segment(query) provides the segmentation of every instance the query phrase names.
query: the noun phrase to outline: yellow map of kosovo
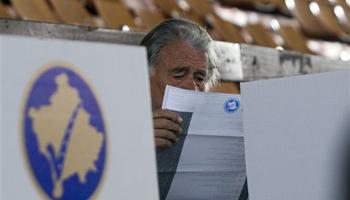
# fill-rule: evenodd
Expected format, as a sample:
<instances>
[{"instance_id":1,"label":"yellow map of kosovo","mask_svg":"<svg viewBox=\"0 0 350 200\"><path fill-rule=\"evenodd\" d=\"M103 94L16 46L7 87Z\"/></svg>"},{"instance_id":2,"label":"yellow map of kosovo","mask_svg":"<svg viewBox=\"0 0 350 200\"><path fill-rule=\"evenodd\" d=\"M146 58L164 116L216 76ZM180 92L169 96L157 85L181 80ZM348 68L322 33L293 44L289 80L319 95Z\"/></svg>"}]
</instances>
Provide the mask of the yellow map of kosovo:
<instances>
[{"instance_id":1,"label":"yellow map of kosovo","mask_svg":"<svg viewBox=\"0 0 350 200\"><path fill-rule=\"evenodd\" d=\"M65 73L56 77L57 90L50 98L50 105L44 105L39 108L30 108L29 114L33 122L33 128L38 139L39 149L48 160L50 164L51 174L54 181L54 186L53 195L57 198L61 197L64 193L63 188L63 181L72 175L77 174L81 183L86 182L86 176L88 172L97 170L94 162L98 159L103 140L103 134L99 133L95 127L91 126L89 122L90 116L88 112L80 105L82 101L79 96L78 91L70 86L68 82L68 77ZM50 145L54 152L48 151ZM63 162L59 162L62 157ZM71 128L68 124L72 124Z\"/></svg>"}]
</instances>

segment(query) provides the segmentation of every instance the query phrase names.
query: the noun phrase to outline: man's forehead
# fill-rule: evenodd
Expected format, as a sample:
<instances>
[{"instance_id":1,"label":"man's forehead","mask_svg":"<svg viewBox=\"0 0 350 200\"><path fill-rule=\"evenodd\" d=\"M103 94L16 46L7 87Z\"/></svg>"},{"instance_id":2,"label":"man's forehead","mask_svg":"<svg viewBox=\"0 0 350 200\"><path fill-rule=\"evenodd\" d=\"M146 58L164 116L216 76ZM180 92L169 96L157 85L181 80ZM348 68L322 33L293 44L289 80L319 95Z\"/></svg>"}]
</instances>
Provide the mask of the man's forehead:
<instances>
[{"instance_id":1,"label":"man's forehead","mask_svg":"<svg viewBox=\"0 0 350 200\"><path fill-rule=\"evenodd\" d=\"M162 48L160 52L160 58L164 61L175 62L172 64L178 63L202 65L207 68L207 53L198 50L191 46L188 42L180 41L177 41L169 43Z\"/></svg>"}]
</instances>

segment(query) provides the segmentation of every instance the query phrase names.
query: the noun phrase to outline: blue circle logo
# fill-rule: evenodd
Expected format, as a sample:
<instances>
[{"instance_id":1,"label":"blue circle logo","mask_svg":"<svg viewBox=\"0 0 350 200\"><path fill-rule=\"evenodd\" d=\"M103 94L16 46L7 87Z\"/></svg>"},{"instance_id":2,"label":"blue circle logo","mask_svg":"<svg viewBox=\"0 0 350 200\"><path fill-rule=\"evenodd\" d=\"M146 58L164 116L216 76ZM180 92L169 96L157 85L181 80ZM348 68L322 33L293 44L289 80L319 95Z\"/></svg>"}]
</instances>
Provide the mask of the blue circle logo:
<instances>
[{"instance_id":1,"label":"blue circle logo","mask_svg":"<svg viewBox=\"0 0 350 200\"><path fill-rule=\"evenodd\" d=\"M224 104L224 111L228 113L232 113L239 109L240 107L240 102L239 100L234 98L229 98L231 99L226 100Z\"/></svg>"},{"instance_id":2,"label":"blue circle logo","mask_svg":"<svg viewBox=\"0 0 350 200\"><path fill-rule=\"evenodd\" d=\"M31 84L24 106L22 122L23 131L22 134L25 156L27 159L30 171L41 192L51 199L63 200L67 199L82 200L86 200L93 196L101 181L106 164L107 154L107 135L101 110L96 97L91 88L84 80L81 75L69 67L59 66L52 66L43 71L39 75Z\"/></svg>"}]
</instances>

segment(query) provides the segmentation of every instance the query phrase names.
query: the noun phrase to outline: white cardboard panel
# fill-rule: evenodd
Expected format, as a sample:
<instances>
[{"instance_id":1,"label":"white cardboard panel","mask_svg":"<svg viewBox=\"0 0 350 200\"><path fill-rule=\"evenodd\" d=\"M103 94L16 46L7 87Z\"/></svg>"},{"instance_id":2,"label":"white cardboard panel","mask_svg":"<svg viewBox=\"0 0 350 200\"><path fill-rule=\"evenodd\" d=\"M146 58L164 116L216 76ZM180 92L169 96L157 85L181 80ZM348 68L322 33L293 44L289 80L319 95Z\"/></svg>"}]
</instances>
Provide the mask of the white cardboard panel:
<instances>
[{"instance_id":1,"label":"white cardboard panel","mask_svg":"<svg viewBox=\"0 0 350 200\"><path fill-rule=\"evenodd\" d=\"M349 172L345 169L348 162L350 139L349 126L350 118L350 71L345 70L334 72L324 73L263 81L250 82L242 84L243 120L244 125L246 160L249 194L249 200L312 200L349 199L344 194L346 187L344 178Z\"/></svg>"},{"instance_id":2,"label":"white cardboard panel","mask_svg":"<svg viewBox=\"0 0 350 200\"><path fill-rule=\"evenodd\" d=\"M22 150L20 122L21 106L25 100L26 89L35 75L41 67L51 62L56 61L71 63L83 76L93 88L103 112L107 133L107 160L104 174L104 178L101 182L96 197L100 199L158 199L158 195L152 125L146 53L143 47L85 42L67 41L7 36L0 36L0 69L0 73L1 117L1 147L0 156L2 177L0 177L1 199L40 199L43 195L37 190Z\"/></svg>"}]
</instances>

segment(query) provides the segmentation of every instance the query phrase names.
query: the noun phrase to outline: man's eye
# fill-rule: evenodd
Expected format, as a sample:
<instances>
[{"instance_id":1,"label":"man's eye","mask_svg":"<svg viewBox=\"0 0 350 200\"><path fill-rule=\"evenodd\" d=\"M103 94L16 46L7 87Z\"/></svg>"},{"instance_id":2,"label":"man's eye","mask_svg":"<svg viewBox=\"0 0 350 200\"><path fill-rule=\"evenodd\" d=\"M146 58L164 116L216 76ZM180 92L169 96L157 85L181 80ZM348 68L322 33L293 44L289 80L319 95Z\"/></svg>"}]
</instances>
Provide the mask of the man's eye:
<instances>
[{"instance_id":1,"label":"man's eye","mask_svg":"<svg viewBox=\"0 0 350 200\"><path fill-rule=\"evenodd\" d=\"M204 79L202 78L197 78L196 80L199 82L204 82Z\"/></svg>"},{"instance_id":2,"label":"man's eye","mask_svg":"<svg viewBox=\"0 0 350 200\"><path fill-rule=\"evenodd\" d=\"M185 76L183 75L174 75L172 76L176 79L181 79Z\"/></svg>"},{"instance_id":3,"label":"man's eye","mask_svg":"<svg viewBox=\"0 0 350 200\"><path fill-rule=\"evenodd\" d=\"M180 79L184 78L185 74L185 72L176 72L178 73L173 73L173 77L176 79Z\"/></svg>"},{"instance_id":4,"label":"man's eye","mask_svg":"<svg viewBox=\"0 0 350 200\"><path fill-rule=\"evenodd\" d=\"M197 76L195 77L196 81L200 82L204 82L205 77L203 76Z\"/></svg>"}]
</instances>

